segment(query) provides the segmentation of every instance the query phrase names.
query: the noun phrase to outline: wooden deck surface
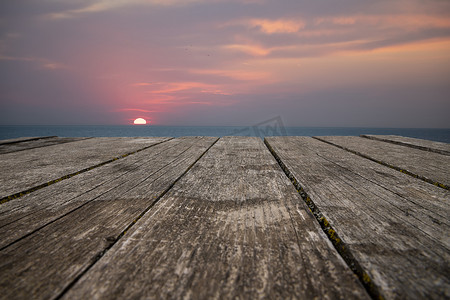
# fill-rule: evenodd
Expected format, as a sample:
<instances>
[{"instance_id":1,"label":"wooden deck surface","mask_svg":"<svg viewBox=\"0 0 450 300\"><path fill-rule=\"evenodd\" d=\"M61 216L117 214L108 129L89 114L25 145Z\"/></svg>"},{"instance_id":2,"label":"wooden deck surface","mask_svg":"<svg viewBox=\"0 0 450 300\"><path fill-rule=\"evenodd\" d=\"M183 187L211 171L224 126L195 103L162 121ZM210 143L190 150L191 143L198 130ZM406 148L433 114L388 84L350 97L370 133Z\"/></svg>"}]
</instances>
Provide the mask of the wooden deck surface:
<instances>
[{"instance_id":1,"label":"wooden deck surface","mask_svg":"<svg viewBox=\"0 0 450 300\"><path fill-rule=\"evenodd\" d=\"M414 138L406 137L391 135L363 135L361 136L370 139L379 140L396 144L402 145L427 151L434 152L446 155L450 155L450 144L440 142L425 140Z\"/></svg>"},{"instance_id":2,"label":"wooden deck surface","mask_svg":"<svg viewBox=\"0 0 450 300\"><path fill-rule=\"evenodd\" d=\"M330 136L328 137L318 137L318 139L357 154L364 157L406 173L447 189L450 189L450 156L432 152L426 152L425 156L423 150L373 139L367 139L360 137L353 136L341 137Z\"/></svg>"},{"instance_id":3,"label":"wooden deck surface","mask_svg":"<svg viewBox=\"0 0 450 300\"><path fill-rule=\"evenodd\" d=\"M28 138L0 141L0 299L256 299L448 299L450 295L449 183L450 163L447 144L393 136L367 136L363 137L269 137L264 140L249 137L117 138L68 138L50 137Z\"/></svg>"},{"instance_id":4,"label":"wooden deck surface","mask_svg":"<svg viewBox=\"0 0 450 300\"><path fill-rule=\"evenodd\" d=\"M51 137L46 138L40 138L15 141L6 142L0 143L0 154L4 154L7 153L21 151L36 148L45 147L51 145L60 144L84 139L88 138L67 138Z\"/></svg>"}]
</instances>

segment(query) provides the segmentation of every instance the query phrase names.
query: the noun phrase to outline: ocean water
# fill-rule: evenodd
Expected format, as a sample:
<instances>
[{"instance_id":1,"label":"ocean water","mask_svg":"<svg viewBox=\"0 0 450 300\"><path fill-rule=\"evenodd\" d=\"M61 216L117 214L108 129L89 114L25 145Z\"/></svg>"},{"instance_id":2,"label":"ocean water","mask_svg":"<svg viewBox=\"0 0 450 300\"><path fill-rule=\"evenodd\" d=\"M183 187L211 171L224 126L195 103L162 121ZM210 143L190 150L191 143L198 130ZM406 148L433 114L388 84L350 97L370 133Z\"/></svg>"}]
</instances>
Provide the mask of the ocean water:
<instances>
[{"instance_id":1,"label":"ocean water","mask_svg":"<svg viewBox=\"0 0 450 300\"><path fill-rule=\"evenodd\" d=\"M66 126L34 126L22 125L18 126L0 125L0 139L7 139L21 137L44 136L77 137L119 137L128 136L132 137L141 136L169 137L192 136L214 136L218 137L234 135L239 136L257 136L262 138L266 136L280 136L284 135L293 136L357 136L363 134L396 135L418 138L450 143L450 129L408 128L374 128L352 127L286 127L276 120L272 122L267 122L251 126L166 126L146 125L142 126L130 125L106 126L97 125L97 126L80 125Z\"/></svg>"}]
</instances>

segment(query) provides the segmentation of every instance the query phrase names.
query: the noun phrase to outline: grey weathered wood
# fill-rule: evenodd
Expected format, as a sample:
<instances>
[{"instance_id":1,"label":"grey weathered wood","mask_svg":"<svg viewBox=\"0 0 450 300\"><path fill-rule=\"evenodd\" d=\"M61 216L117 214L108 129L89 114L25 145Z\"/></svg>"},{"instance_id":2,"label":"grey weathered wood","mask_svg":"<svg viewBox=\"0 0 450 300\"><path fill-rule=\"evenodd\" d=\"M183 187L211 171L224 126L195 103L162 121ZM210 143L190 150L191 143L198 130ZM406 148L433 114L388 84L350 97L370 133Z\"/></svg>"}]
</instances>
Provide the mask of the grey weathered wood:
<instances>
[{"instance_id":1,"label":"grey weathered wood","mask_svg":"<svg viewBox=\"0 0 450 300\"><path fill-rule=\"evenodd\" d=\"M368 298L367 294L358 281L336 252L294 188L259 138L227 137L221 139L210 150L136 225L65 294L65 299L221 299L252 299L256 298L277 299L333 299Z\"/></svg>"},{"instance_id":2,"label":"grey weathered wood","mask_svg":"<svg viewBox=\"0 0 450 300\"><path fill-rule=\"evenodd\" d=\"M286 168L289 175L293 176L306 192L352 254L387 299L441 299L450 297L449 258L449 232L450 192L338 148L308 137L271 137L265 139Z\"/></svg>"},{"instance_id":3,"label":"grey weathered wood","mask_svg":"<svg viewBox=\"0 0 450 300\"><path fill-rule=\"evenodd\" d=\"M89 267L146 211L150 208L153 204L212 144L217 139L189 137L178 140L171 140L166 143L173 143L173 147L164 149L156 158L152 153L152 148L142 151L149 154L146 163L141 162L138 168L132 168L123 180L116 182L116 187L109 190L103 190L100 196L92 195L92 199L83 205L28 236L0 251L0 287L1 291L0 298L9 299L42 299L55 298ZM135 262L138 266L141 262Z\"/></svg>"},{"instance_id":4,"label":"grey weathered wood","mask_svg":"<svg viewBox=\"0 0 450 300\"><path fill-rule=\"evenodd\" d=\"M130 180L134 180L135 173L139 170L146 170L157 161L164 157L163 153L167 151L181 151L177 148L183 149L197 140L176 139L163 143L113 162L46 187L17 199L12 200L0 206L0 249L20 239L47 224L57 219L80 206Z\"/></svg>"},{"instance_id":5,"label":"grey weathered wood","mask_svg":"<svg viewBox=\"0 0 450 300\"><path fill-rule=\"evenodd\" d=\"M71 137L48 137L50 138L26 140L19 142L3 144L0 144L0 154L10 153L13 152L22 151L35 148L39 148L54 145L87 139L89 138Z\"/></svg>"},{"instance_id":6,"label":"grey weathered wood","mask_svg":"<svg viewBox=\"0 0 450 300\"><path fill-rule=\"evenodd\" d=\"M347 137L325 136L315 138L328 142L376 161L399 169L405 171L411 175L416 176L429 182L450 190L450 156L429 152L394 144L359 137L345 136Z\"/></svg>"},{"instance_id":7,"label":"grey weathered wood","mask_svg":"<svg viewBox=\"0 0 450 300\"><path fill-rule=\"evenodd\" d=\"M21 137L17 138L0 140L0 145L9 144L20 143L26 141L40 140L41 139L55 138L57 136L43 136L39 137Z\"/></svg>"},{"instance_id":8,"label":"grey weathered wood","mask_svg":"<svg viewBox=\"0 0 450 300\"><path fill-rule=\"evenodd\" d=\"M0 198L9 196L62 177L105 162L125 154L133 152L166 140L168 138L94 138L90 139L28 150L0 155L0 168L2 171L0 174Z\"/></svg>"},{"instance_id":9,"label":"grey weathered wood","mask_svg":"<svg viewBox=\"0 0 450 300\"><path fill-rule=\"evenodd\" d=\"M392 135L361 135L361 137L388 142L396 144L410 147L426 151L434 152L446 155L450 155L450 144L446 143L407 137Z\"/></svg>"}]
</instances>

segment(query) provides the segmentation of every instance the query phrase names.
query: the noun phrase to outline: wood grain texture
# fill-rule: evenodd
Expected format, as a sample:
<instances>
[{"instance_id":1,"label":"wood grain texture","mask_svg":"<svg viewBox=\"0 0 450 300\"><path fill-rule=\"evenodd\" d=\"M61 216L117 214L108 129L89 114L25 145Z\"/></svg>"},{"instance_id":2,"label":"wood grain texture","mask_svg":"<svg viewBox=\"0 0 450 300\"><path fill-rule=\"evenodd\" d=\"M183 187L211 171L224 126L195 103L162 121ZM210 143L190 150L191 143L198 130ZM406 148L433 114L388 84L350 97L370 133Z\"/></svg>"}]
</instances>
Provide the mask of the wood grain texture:
<instances>
[{"instance_id":1,"label":"wood grain texture","mask_svg":"<svg viewBox=\"0 0 450 300\"><path fill-rule=\"evenodd\" d=\"M75 137L49 137L47 138L43 138L28 140L21 141L19 142L0 144L0 154L4 154L38 148L54 145L66 143L83 140L87 139L89 138Z\"/></svg>"},{"instance_id":2,"label":"wood grain texture","mask_svg":"<svg viewBox=\"0 0 450 300\"><path fill-rule=\"evenodd\" d=\"M197 140L196 139L177 139L156 145L152 147L108 164L78 175L69 179L58 182L52 185L8 202L0 206L0 249L16 241L63 216L71 211L129 181L135 179L135 173L141 170L149 170L151 166L156 167L155 161L159 161L166 151L182 151ZM162 158L161 163L166 163Z\"/></svg>"},{"instance_id":3,"label":"wood grain texture","mask_svg":"<svg viewBox=\"0 0 450 300\"><path fill-rule=\"evenodd\" d=\"M0 252L0 290L0 299L45 299L58 297L68 286L110 248L153 204L174 182L188 170L191 166L214 142L215 138L203 138L189 137L166 142L173 143L173 147L159 153L156 157L152 155L150 149L141 152L148 151L147 163L140 162L138 169L131 168L125 179L118 181L113 189L105 190L98 196L92 195L92 199L71 212L41 228L32 234L18 241Z\"/></svg>"},{"instance_id":4,"label":"wood grain texture","mask_svg":"<svg viewBox=\"0 0 450 300\"><path fill-rule=\"evenodd\" d=\"M259 138L227 137L221 139L208 152L135 226L64 295L64 299L260 299L363 299L368 297L364 289L334 249L294 188Z\"/></svg>"},{"instance_id":5,"label":"wood grain texture","mask_svg":"<svg viewBox=\"0 0 450 300\"><path fill-rule=\"evenodd\" d=\"M42 136L40 137L23 137L8 139L0 140L0 145L10 144L19 143L26 141L40 140L41 139L54 138L58 136Z\"/></svg>"},{"instance_id":6,"label":"wood grain texture","mask_svg":"<svg viewBox=\"0 0 450 300\"><path fill-rule=\"evenodd\" d=\"M347 136L343 137L322 136L316 138L338 146L350 151L354 152L365 157L392 167L444 188L450 189L450 156L440 154L431 152L426 152L421 150L384 142L358 137Z\"/></svg>"},{"instance_id":7,"label":"wood grain texture","mask_svg":"<svg viewBox=\"0 0 450 300\"><path fill-rule=\"evenodd\" d=\"M93 138L69 143L56 145L0 155L0 168L2 171L0 174L0 198L9 196L62 177L69 174L75 173L121 156L166 140L168 138Z\"/></svg>"},{"instance_id":8,"label":"wood grain texture","mask_svg":"<svg viewBox=\"0 0 450 300\"><path fill-rule=\"evenodd\" d=\"M450 297L449 258L449 232L450 192L434 186L346 151L308 137L270 137L265 139L290 173L301 186L339 236L343 243L369 275L366 279L374 282L384 296L389 299L441 299Z\"/></svg>"},{"instance_id":9,"label":"wood grain texture","mask_svg":"<svg viewBox=\"0 0 450 300\"><path fill-rule=\"evenodd\" d=\"M407 137L392 135L361 135L361 137L388 142L395 144L406 146L422 150L427 151L433 152L446 155L450 155L450 144L446 143Z\"/></svg>"}]
</instances>

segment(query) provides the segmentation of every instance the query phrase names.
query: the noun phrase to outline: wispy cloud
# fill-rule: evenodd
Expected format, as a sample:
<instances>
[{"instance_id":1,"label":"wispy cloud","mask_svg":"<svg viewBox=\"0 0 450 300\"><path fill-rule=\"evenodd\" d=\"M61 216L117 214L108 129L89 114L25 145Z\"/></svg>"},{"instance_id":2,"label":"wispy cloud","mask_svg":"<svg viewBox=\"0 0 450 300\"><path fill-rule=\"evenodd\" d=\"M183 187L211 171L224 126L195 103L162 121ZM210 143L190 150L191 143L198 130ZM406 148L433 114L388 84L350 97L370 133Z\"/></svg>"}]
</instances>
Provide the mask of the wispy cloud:
<instances>
[{"instance_id":1,"label":"wispy cloud","mask_svg":"<svg viewBox=\"0 0 450 300\"><path fill-rule=\"evenodd\" d=\"M45 19L62 19L73 18L81 15L106 11L118 9L127 6L176 6L174 5L181 6L199 2L203 2L206 0L96 0L85 6L76 9L72 9L59 12L51 13L44 16Z\"/></svg>"},{"instance_id":2,"label":"wispy cloud","mask_svg":"<svg viewBox=\"0 0 450 300\"><path fill-rule=\"evenodd\" d=\"M3 99L19 110L25 107L14 106L18 98L36 99L34 103L53 103L40 108L50 111L55 104L79 105L79 111L107 111L113 117L139 115L166 118L167 124L174 120L182 122L196 115L201 119L203 115L217 116L242 111L242 115L254 115L255 107L261 111L276 110L292 105L297 101L304 101L305 105L297 106L302 109L315 106L315 98L304 94L340 88L343 94L350 95L355 90L373 86L395 85L400 82L414 82L414 88L422 85L424 91L448 91L442 83L449 76L450 2L439 0L360 1L347 0L337 5L331 0L311 1L240 0L49 0L40 4L33 0L25 7L18 1L8 1L8 9L0 10L2 29L0 36L0 73L5 79L1 87L5 92ZM395 95L401 98L405 93L407 84ZM425 80L434 81L434 85L425 86ZM236 105L221 109L220 105ZM42 86L51 86L55 89L43 89Z\"/></svg>"},{"instance_id":3,"label":"wispy cloud","mask_svg":"<svg viewBox=\"0 0 450 300\"><path fill-rule=\"evenodd\" d=\"M450 28L450 18L436 15L404 14L386 14L384 15L355 15L331 17L319 17L314 20L314 25L336 25L347 26L352 25L356 26L365 25L375 26L379 28L393 27L403 30L414 30L424 28Z\"/></svg>"},{"instance_id":4,"label":"wispy cloud","mask_svg":"<svg viewBox=\"0 0 450 300\"><path fill-rule=\"evenodd\" d=\"M149 86L153 84L151 83L143 82L140 82L131 84L133 86Z\"/></svg>"},{"instance_id":5,"label":"wispy cloud","mask_svg":"<svg viewBox=\"0 0 450 300\"><path fill-rule=\"evenodd\" d=\"M253 27L257 27L263 32L267 34L282 33L293 33L297 32L305 27L305 22L300 20L280 19L276 20L264 19L252 19L248 21L248 26Z\"/></svg>"},{"instance_id":6,"label":"wispy cloud","mask_svg":"<svg viewBox=\"0 0 450 300\"><path fill-rule=\"evenodd\" d=\"M294 33L299 31L306 26L306 22L299 18L292 19L290 18L271 19L257 18L245 18L243 19L238 19L219 24L218 26L219 28L232 27L246 27L250 29L254 29L258 31L266 34L289 33Z\"/></svg>"},{"instance_id":7,"label":"wispy cloud","mask_svg":"<svg viewBox=\"0 0 450 300\"><path fill-rule=\"evenodd\" d=\"M199 82L158 82L160 83L155 83L150 86L153 87L145 92L151 94L172 94L180 92L198 92L202 93L211 94L230 95L232 93L227 92L222 89L220 85L215 84L211 84Z\"/></svg>"},{"instance_id":8,"label":"wispy cloud","mask_svg":"<svg viewBox=\"0 0 450 300\"><path fill-rule=\"evenodd\" d=\"M123 111L132 111L148 113L159 112L155 110L150 110L135 108L120 108L120 109L115 110L120 112Z\"/></svg>"},{"instance_id":9,"label":"wispy cloud","mask_svg":"<svg viewBox=\"0 0 450 300\"><path fill-rule=\"evenodd\" d=\"M153 105L157 104L160 105L164 105L182 102L184 101L185 97L169 95L153 95L146 100L145 103Z\"/></svg>"},{"instance_id":10,"label":"wispy cloud","mask_svg":"<svg viewBox=\"0 0 450 300\"><path fill-rule=\"evenodd\" d=\"M14 61L18 61L31 62L35 63L41 68L51 70L63 69L67 69L68 68L66 65L43 58L35 57L19 57L3 55L0 55L0 60Z\"/></svg>"},{"instance_id":11,"label":"wispy cloud","mask_svg":"<svg viewBox=\"0 0 450 300\"><path fill-rule=\"evenodd\" d=\"M269 54L270 54L271 50L270 48L265 48L262 46L254 44L231 44L223 46L223 49L235 51L240 52L242 52L250 55L259 57L260 56L265 56Z\"/></svg>"},{"instance_id":12,"label":"wispy cloud","mask_svg":"<svg viewBox=\"0 0 450 300\"><path fill-rule=\"evenodd\" d=\"M386 14L360 14L317 16L313 18L288 18L270 19L256 18L238 19L219 24L219 28L226 28L239 33L234 36L235 43L228 43L222 46L223 49L244 53L256 57L263 57L278 56L282 53L294 53L293 49L298 49L298 56L301 57L303 52L310 56L309 52L304 50L308 48L317 48L321 46L329 49L325 51L319 50L316 55L332 54L344 50L356 50L355 45L361 50L377 49L384 46L389 47L396 44L415 43L420 40L425 40L439 37L448 38L450 34L450 19L443 15L420 14L416 13L406 14L384 13ZM242 31L241 27L246 27L268 35L268 37L253 34L254 31ZM274 36L278 34L290 35L283 38ZM330 50L337 45L334 52ZM345 45L350 47L345 49Z\"/></svg>"},{"instance_id":13,"label":"wispy cloud","mask_svg":"<svg viewBox=\"0 0 450 300\"><path fill-rule=\"evenodd\" d=\"M51 62L46 62L48 63L43 63L41 66L46 69L53 70L61 69L65 69L68 68L64 65L59 63Z\"/></svg>"},{"instance_id":14,"label":"wispy cloud","mask_svg":"<svg viewBox=\"0 0 450 300\"><path fill-rule=\"evenodd\" d=\"M213 75L222 77L226 77L240 81L256 81L260 82L262 81L266 82L266 81L270 80L271 76L270 72L264 71L249 71L241 69L228 70L224 69L191 69L189 73L196 74Z\"/></svg>"}]
</instances>

